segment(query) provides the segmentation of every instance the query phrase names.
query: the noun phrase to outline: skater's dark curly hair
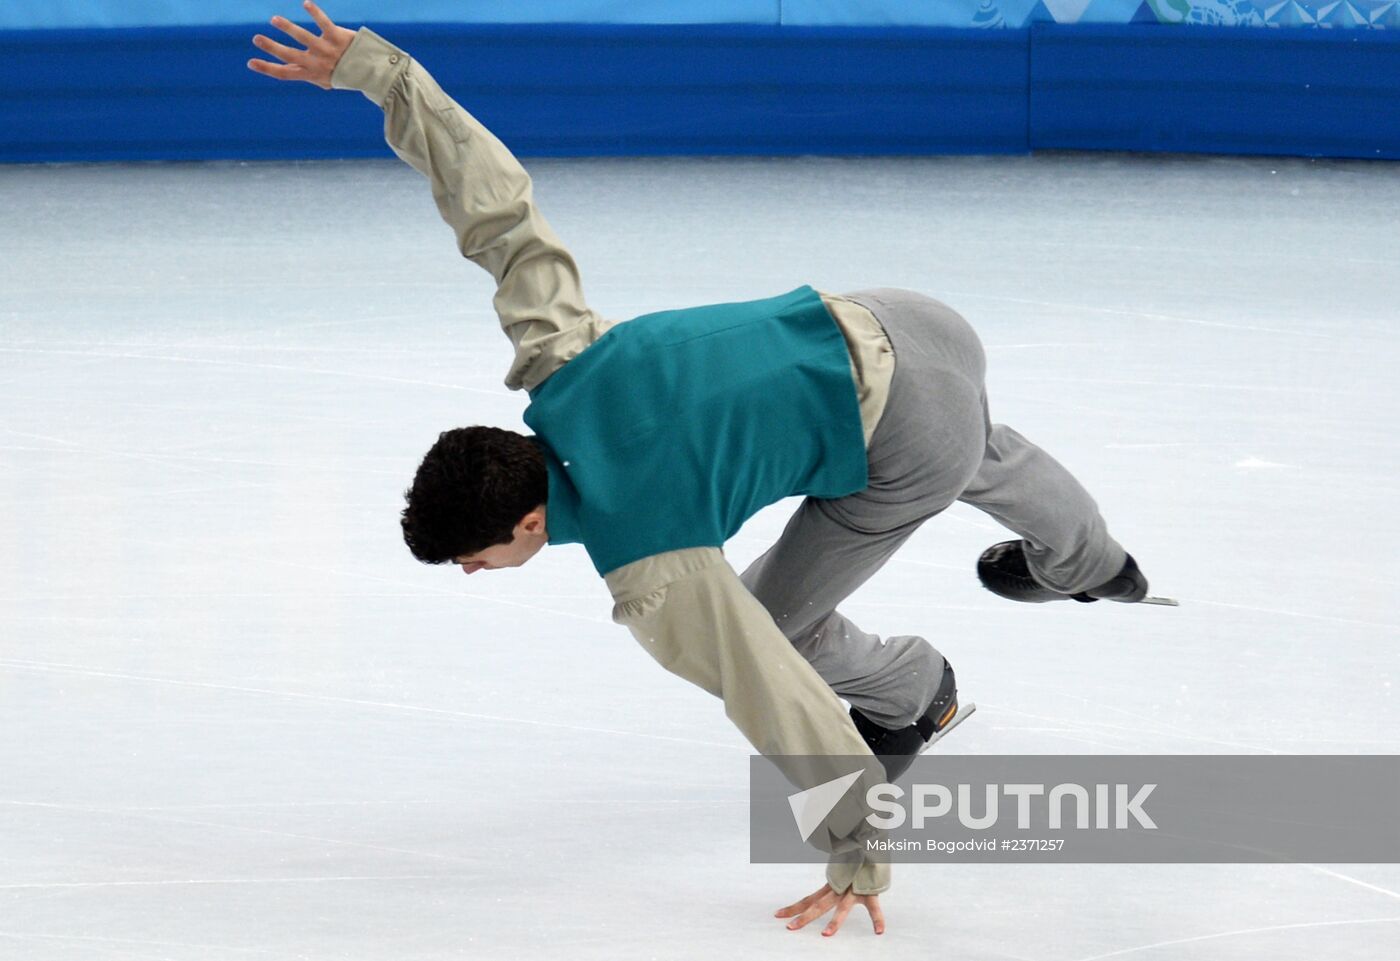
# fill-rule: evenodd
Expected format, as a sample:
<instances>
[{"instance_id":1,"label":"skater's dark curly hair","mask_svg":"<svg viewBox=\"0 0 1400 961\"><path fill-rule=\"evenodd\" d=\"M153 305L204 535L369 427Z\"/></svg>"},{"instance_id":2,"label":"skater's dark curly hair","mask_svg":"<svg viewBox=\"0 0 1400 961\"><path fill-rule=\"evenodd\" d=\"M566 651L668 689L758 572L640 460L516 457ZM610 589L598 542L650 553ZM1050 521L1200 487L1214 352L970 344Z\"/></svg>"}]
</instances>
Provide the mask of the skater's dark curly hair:
<instances>
[{"instance_id":1,"label":"skater's dark curly hair","mask_svg":"<svg viewBox=\"0 0 1400 961\"><path fill-rule=\"evenodd\" d=\"M400 520L405 541L414 556L423 563L438 564L513 540L514 528L526 514L547 502L548 480L543 452L534 440L509 430L480 426L452 429L441 434L418 468L411 487L405 493L406 506Z\"/></svg>"}]
</instances>

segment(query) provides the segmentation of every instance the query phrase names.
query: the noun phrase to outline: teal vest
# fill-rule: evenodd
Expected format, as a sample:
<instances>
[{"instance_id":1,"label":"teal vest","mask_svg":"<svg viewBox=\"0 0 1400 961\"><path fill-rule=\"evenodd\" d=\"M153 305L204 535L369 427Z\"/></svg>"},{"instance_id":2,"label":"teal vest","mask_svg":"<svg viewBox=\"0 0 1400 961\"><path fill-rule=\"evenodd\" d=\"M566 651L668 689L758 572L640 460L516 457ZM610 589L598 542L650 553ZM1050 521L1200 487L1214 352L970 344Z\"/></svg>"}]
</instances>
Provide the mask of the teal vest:
<instances>
[{"instance_id":1,"label":"teal vest","mask_svg":"<svg viewBox=\"0 0 1400 961\"><path fill-rule=\"evenodd\" d=\"M778 298L654 313L615 326L534 389L523 419L544 444L549 474L547 525L550 543L583 543L600 575L656 553L692 547L720 547L755 512L790 495L836 498L861 490L868 482L864 437L848 349L842 334L815 290L804 287Z\"/></svg>"}]
</instances>

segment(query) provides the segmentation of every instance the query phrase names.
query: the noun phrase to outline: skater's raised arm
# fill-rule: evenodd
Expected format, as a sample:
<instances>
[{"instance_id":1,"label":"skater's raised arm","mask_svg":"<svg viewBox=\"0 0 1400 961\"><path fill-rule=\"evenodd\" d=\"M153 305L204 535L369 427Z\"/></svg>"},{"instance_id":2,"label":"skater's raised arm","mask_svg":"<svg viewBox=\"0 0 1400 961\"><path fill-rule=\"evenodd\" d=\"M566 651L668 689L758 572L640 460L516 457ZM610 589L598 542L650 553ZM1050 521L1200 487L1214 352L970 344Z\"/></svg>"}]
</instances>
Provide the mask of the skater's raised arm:
<instances>
[{"instance_id":1,"label":"skater's raised arm","mask_svg":"<svg viewBox=\"0 0 1400 961\"><path fill-rule=\"evenodd\" d=\"M290 47L259 34L253 44L284 62L250 60L249 69L282 80L301 80L325 88L357 89L385 111L385 138L397 155L427 177L440 213L453 230L462 255L490 272L497 284L494 307L517 352L505 381L508 387L532 389L595 340L610 325L587 307L575 263L534 204L530 177L506 147L477 120L445 94L432 77L407 54L366 28L354 31L338 26L310 0L304 5L321 30L320 36L277 16L271 23L305 48Z\"/></svg>"}]
</instances>

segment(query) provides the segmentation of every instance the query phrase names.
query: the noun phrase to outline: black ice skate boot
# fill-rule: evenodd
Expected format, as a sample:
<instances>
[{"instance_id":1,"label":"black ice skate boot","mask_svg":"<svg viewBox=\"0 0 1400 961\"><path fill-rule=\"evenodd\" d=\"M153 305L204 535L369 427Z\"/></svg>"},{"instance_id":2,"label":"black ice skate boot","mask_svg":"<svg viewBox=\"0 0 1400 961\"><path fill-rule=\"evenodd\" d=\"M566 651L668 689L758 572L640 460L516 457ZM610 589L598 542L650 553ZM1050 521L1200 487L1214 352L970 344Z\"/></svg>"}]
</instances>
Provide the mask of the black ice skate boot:
<instances>
[{"instance_id":1,"label":"black ice skate boot","mask_svg":"<svg viewBox=\"0 0 1400 961\"><path fill-rule=\"evenodd\" d=\"M885 768L887 781L892 782L910 766L913 760L926 746L935 733L942 731L957 715L958 707L955 674L947 660L938 691L923 714L912 724L900 729L892 730L876 724L853 706L849 711L858 731Z\"/></svg>"},{"instance_id":2,"label":"black ice skate boot","mask_svg":"<svg viewBox=\"0 0 1400 961\"><path fill-rule=\"evenodd\" d=\"M1141 602L1147 595L1148 583L1132 556L1128 554L1122 568L1114 578L1094 588L1074 594L1061 593L1041 585L1030 574L1024 551L1024 540L1015 540L998 543L984 551L977 563L978 578L988 590L1008 599L1032 603L1069 599L1087 603L1103 599L1127 603Z\"/></svg>"}]
</instances>

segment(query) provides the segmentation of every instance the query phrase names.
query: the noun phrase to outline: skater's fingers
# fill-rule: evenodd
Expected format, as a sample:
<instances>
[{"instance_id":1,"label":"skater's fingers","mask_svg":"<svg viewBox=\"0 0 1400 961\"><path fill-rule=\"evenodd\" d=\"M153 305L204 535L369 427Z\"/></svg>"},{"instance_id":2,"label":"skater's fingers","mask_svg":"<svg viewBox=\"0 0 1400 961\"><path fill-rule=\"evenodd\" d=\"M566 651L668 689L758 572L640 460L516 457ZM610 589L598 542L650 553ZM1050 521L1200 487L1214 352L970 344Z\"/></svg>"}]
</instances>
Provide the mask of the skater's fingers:
<instances>
[{"instance_id":1,"label":"skater's fingers","mask_svg":"<svg viewBox=\"0 0 1400 961\"><path fill-rule=\"evenodd\" d=\"M253 44L265 52L277 57L286 62L292 64L304 65L307 55L306 51L296 49L277 42L259 33L253 37Z\"/></svg>"},{"instance_id":2,"label":"skater's fingers","mask_svg":"<svg viewBox=\"0 0 1400 961\"><path fill-rule=\"evenodd\" d=\"M867 908L871 918L875 935L883 934L885 929L885 919L877 896L872 895L865 899Z\"/></svg>"},{"instance_id":3,"label":"skater's fingers","mask_svg":"<svg viewBox=\"0 0 1400 961\"><path fill-rule=\"evenodd\" d=\"M821 889L805 897L794 903L784 907L775 912L775 917L789 917L806 909L812 902L830 891L829 885L824 885Z\"/></svg>"},{"instance_id":4,"label":"skater's fingers","mask_svg":"<svg viewBox=\"0 0 1400 961\"><path fill-rule=\"evenodd\" d=\"M334 30L336 25L322 9L310 0L305 0L303 5L324 33L328 33Z\"/></svg>"},{"instance_id":5,"label":"skater's fingers","mask_svg":"<svg viewBox=\"0 0 1400 961\"><path fill-rule=\"evenodd\" d=\"M302 80L307 79L305 70L301 66L274 63L269 61L258 59L250 59L247 63L248 68L255 72L281 80Z\"/></svg>"},{"instance_id":6,"label":"skater's fingers","mask_svg":"<svg viewBox=\"0 0 1400 961\"><path fill-rule=\"evenodd\" d=\"M834 895L829 894L820 898L814 903L809 906L796 918L787 925L788 930L797 930L826 914L834 902Z\"/></svg>"},{"instance_id":7,"label":"skater's fingers","mask_svg":"<svg viewBox=\"0 0 1400 961\"><path fill-rule=\"evenodd\" d=\"M307 48L314 46L320 39L314 34L297 24L280 16L273 16L270 23Z\"/></svg>"},{"instance_id":8,"label":"skater's fingers","mask_svg":"<svg viewBox=\"0 0 1400 961\"><path fill-rule=\"evenodd\" d=\"M797 930L803 927L811 921L820 916L816 911L815 907L808 907L803 910L787 924L788 930Z\"/></svg>"},{"instance_id":9,"label":"skater's fingers","mask_svg":"<svg viewBox=\"0 0 1400 961\"><path fill-rule=\"evenodd\" d=\"M856 897L849 892L840 900L833 918L822 932L825 937L834 936L839 930L853 906L857 903Z\"/></svg>"}]
</instances>

